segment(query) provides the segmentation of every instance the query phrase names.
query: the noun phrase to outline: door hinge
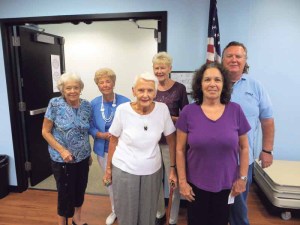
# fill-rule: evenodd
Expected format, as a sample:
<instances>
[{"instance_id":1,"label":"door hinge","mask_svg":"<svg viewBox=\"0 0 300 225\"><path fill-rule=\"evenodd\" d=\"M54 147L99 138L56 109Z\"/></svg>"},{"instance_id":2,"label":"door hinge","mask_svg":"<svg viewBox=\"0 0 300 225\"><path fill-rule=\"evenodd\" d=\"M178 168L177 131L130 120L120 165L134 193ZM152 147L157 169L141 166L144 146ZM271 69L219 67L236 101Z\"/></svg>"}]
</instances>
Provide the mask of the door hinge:
<instances>
[{"instance_id":1,"label":"door hinge","mask_svg":"<svg viewBox=\"0 0 300 225\"><path fill-rule=\"evenodd\" d=\"M18 103L19 109L20 112L25 112L26 110L26 103L24 102L20 102Z\"/></svg>"},{"instance_id":2,"label":"door hinge","mask_svg":"<svg viewBox=\"0 0 300 225\"><path fill-rule=\"evenodd\" d=\"M12 43L14 47L19 47L20 45L20 37L16 36L12 36Z\"/></svg>"},{"instance_id":3,"label":"door hinge","mask_svg":"<svg viewBox=\"0 0 300 225\"><path fill-rule=\"evenodd\" d=\"M158 32L157 35L157 42L160 43L161 43L161 32Z\"/></svg>"},{"instance_id":4,"label":"door hinge","mask_svg":"<svg viewBox=\"0 0 300 225\"><path fill-rule=\"evenodd\" d=\"M31 172L32 167L31 166L31 162L27 161L25 163L25 171L29 172L30 170Z\"/></svg>"}]
</instances>

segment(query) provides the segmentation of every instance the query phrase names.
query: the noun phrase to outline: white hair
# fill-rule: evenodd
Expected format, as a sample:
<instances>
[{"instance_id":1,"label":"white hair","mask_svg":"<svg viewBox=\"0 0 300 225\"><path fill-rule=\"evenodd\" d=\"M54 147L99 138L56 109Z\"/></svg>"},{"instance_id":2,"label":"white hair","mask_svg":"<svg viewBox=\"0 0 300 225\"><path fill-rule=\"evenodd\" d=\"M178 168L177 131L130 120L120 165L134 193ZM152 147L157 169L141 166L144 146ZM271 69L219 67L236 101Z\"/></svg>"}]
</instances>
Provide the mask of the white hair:
<instances>
[{"instance_id":1,"label":"white hair","mask_svg":"<svg viewBox=\"0 0 300 225\"><path fill-rule=\"evenodd\" d=\"M57 82L57 86L58 90L62 93L63 92L64 84L69 81L75 81L79 83L80 85L81 90L83 89L84 85L84 84L81 79L79 75L75 73L71 72L67 72L63 74L62 74L58 80Z\"/></svg>"},{"instance_id":2,"label":"white hair","mask_svg":"<svg viewBox=\"0 0 300 225\"><path fill-rule=\"evenodd\" d=\"M143 79L147 81L153 81L155 85L155 91L157 91L158 85L158 80L156 76L152 73L148 72L144 72L144 73L137 75L134 80L133 87L134 89L136 85L140 79Z\"/></svg>"}]
</instances>

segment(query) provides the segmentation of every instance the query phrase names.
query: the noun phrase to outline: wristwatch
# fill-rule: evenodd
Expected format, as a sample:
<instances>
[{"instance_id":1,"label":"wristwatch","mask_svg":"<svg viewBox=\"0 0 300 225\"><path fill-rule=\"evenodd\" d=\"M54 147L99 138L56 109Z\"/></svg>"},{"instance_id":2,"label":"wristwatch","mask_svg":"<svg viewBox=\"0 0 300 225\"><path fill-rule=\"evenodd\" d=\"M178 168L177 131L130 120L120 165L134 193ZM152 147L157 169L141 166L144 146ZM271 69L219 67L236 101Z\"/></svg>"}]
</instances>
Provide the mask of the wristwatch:
<instances>
[{"instance_id":1,"label":"wristwatch","mask_svg":"<svg viewBox=\"0 0 300 225\"><path fill-rule=\"evenodd\" d=\"M240 179L246 182L247 182L247 178L248 180L247 176L240 176Z\"/></svg>"},{"instance_id":2,"label":"wristwatch","mask_svg":"<svg viewBox=\"0 0 300 225\"><path fill-rule=\"evenodd\" d=\"M270 151L263 149L262 148L262 152L272 155L273 155L273 150L268 150Z\"/></svg>"}]
</instances>

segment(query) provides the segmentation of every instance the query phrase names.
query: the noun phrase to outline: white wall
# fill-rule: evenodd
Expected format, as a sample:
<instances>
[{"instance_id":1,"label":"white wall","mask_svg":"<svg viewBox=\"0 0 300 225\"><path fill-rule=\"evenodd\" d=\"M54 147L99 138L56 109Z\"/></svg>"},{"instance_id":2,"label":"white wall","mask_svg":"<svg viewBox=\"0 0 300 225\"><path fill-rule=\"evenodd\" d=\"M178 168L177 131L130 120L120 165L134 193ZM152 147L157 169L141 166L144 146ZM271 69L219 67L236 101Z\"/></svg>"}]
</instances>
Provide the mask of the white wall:
<instances>
[{"instance_id":1,"label":"white wall","mask_svg":"<svg viewBox=\"0 0 300 225\"><path fill-rule=\"evenodd\" d=\"M237 0L218 0L219 21L221 34L221 45L222 49L229 41L235 40L243 42L248 48L250 75L260 80L267 88L274 104L276 128L275 149L275 159L300 160L300 153L297 139L299 135L300 119L300 106L299 102L300 96L299 88L300 78L297 63L299 57L300 47L298 43L300 39L300 0L253 0L249 1ZM155 11L168 11L168 26L167 49L174 59L173 69L180 71L193 70L205 62L208 19L209 0L113 0L108 1L100 0L75 0L71 1L51 0L25 0L21 1L15 0L0 0L0 18L66 15L108 13ZM1 140L0 147L12 155L12 146L10 134L10 123L1 122L0 133ZM3 121L9 121L9 116L7 108L6 86L1 83L1 91L0 100L5 110L1 108L0 115ZM0 82L5 81L3 61L0 57ZM0 52L2 52L2 46L0 46Z\"/></svg>"},{"instance_id":2,"label":"white wall","mask_svg":"<svg viewBox=\"0 0 300 225\"><path fill-rule=\"evenodd\" d=\"M85 85L82 97L86 99L91 100L100 94L99 90L94 82L94 75L96 70L104 67L108 67L115 71L117 76L115 92L124 95L133 100L131 89L134 78L137 74L147 71L152 72L152 57L157 51L157 43L154 37L154 31L147 29L138 29L136 25L128 21L112 21L110 22L95 22L90 25L82 23L76 26L72 24L46 25L40 25L40 27L45 29L45 32L55 34L65 38L65 57L66 71L73 71L80 74ZM138 21L139 26L150 28L157 28L157 21L151 20Z\"/></svg>"}]
</instances>

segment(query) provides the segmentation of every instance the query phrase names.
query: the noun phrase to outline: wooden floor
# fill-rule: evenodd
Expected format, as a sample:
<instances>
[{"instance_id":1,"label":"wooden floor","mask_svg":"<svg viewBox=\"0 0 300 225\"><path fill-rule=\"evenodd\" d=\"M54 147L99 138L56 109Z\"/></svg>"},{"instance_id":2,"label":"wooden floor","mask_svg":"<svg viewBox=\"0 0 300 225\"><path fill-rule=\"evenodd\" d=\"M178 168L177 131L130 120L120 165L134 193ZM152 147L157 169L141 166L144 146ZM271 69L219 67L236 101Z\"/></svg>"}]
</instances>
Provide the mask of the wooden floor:
<instances>
[{"instance_id":1,"label":"wooden floor","mask_svg":"<svg viewBox=\"0 0 300 225\"><path fill-rule=\"evenodd\" d=\"M56 225L56 200L57 194L53 191L28 190L22 193L11 193L6 197L0 200L0 225ZM249 216L251 225L300 225L300 215L299 210L292 211L292 219L285 221L280 218L280 211L272 209L272 205L260 197L260 192L254 183L251 190L248 203L249 205ZM107 196L91 195L86 195L82 216L89 225L105 225L105 220L110 211L109 199ZM185 208L181 208L179 218L178 225L186 225L186 212Z\"/></svg>"}]
</instances>

